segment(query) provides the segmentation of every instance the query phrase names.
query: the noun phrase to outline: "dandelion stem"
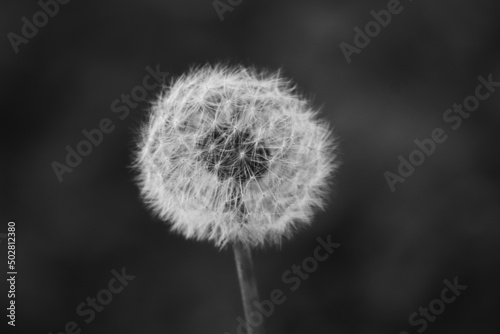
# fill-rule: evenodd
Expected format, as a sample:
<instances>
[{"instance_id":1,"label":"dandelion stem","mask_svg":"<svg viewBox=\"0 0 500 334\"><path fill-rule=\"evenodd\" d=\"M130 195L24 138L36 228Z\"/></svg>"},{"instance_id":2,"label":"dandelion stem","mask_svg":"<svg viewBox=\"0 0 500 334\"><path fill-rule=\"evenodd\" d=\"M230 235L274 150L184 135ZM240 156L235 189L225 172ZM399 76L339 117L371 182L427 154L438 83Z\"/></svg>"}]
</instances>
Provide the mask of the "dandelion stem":
<instances>
[{"instance_id":1,"label":"dandelion stem","mask_svg":"<svg viewBox=\"0 0 500 334\"><path fill-rule=\"evenodd\" d=\"M257 287L254 271L250 248L247 245L237 242L233 246L241 291L246 322L247 326L247 333L258 334L263 334L265 333L263 321L260 326L254 327L250 325L250 316L255 307L253 306L252 302L259 302L258 290Z\"/></svg>"}]
</instances>

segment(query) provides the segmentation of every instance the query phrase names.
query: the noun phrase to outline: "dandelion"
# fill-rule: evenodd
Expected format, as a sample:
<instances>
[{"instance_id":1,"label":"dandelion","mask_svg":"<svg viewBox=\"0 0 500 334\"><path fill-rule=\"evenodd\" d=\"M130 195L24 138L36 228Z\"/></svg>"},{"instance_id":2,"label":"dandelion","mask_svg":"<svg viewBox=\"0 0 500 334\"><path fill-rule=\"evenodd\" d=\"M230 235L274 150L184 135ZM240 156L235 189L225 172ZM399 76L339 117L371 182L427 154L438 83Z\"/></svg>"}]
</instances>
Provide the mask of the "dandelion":
<instances>
[{"instance_id":1,"label":"dandelion","mask_svg":"<svg viewBox=\"0 0 500 334\"><path fill-rule=\"evenodd\" d=\"M329 178L337 166L334 143L329 126L318 119L317 114L306 100L297 94L294 87L277 73L268 73L242 67L230 68L218 65L196 68L176 80L154 105L148 120L142 130L136 155L136 164L141 193L145 201L160 218L171 223L171 229L189 238L212 241L218 248L233 244L241 280L246 273L252 276L250 248L266 245L279 245L284 238L289 238L298 228L310 224L314 210L323 207ZM243 293L243 299L256 297L256 287L251 283Z\"/></svg>"}]
</instances>

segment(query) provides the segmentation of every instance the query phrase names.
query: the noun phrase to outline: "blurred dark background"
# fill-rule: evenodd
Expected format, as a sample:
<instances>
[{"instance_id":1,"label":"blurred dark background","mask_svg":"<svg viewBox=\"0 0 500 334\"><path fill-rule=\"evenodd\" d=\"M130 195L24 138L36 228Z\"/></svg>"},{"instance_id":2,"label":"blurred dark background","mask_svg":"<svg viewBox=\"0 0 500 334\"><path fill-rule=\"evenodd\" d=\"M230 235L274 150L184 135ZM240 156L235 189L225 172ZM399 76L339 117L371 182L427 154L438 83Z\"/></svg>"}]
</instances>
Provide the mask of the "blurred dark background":
<instances>
[{"instance_id":1,"label":"blurred dark background","mask_svg":"<svg viewBox=\"0 0 500 334\"><path fill-rule=\"evenodd\" d=\"M15 330L6 324L7 320L2 312L2 332L37 333L62 333L67 322L76 321L84 333L236 333L236 318L243 314L232 251L220 251L207 243L189 241L168 232L167 225L152 217L139 198L130 164L135 132L160 88L155 89L122 121L111 110L112 102L142 83L148 65L169 73L166 82L197 64L224 62L282 70L331 122L340 141L343 164L336 177L327 211L317 214L313 224L279 249L258 250L254 257L262 297L268 297L272 289L288 290L280 275L312 254L318 237L327 237L343 245L288 297L267 320L267 333L358 333L363 334L417 332L407 321L410 315L440 296L444 278L469 286L424 332L428 333L498 333L500 262L499 114L500 90L492 95L454 132L442 119L444 111L474 92L479 74L500 81L500 7L498 1L402 1L403 10L348 64L339 46L342 41L353 44L355 26L362 27L373 18L369 11L387 9L387 1L267 0L244 1L220 19L211 0L73 1L59 7L59 12L15 53L7 34L21 34L22 22L42 9L36 1L5 1L0 3L0 25L3 36L0 57L2 126L1 233L7 233L7 222L12 219L17 225L17 313ZM415 147L414 140L428 138L435 127L445 128L448 138L404 183L398 183L392 193L383 175L387 171L397 172L399 154L407 157ZM83 138L82 131L96 128L103 118L111 119L116 128L60 183L50 165L55 161L64 162L67 144L74 148ZM77 306L109 285L113 269L136 276L88 325L75 312ZM1 278L6 272L6 239L1 239ZM1 279L2 310L7 307L7 284Z\"/></svg>"}]
</instances>

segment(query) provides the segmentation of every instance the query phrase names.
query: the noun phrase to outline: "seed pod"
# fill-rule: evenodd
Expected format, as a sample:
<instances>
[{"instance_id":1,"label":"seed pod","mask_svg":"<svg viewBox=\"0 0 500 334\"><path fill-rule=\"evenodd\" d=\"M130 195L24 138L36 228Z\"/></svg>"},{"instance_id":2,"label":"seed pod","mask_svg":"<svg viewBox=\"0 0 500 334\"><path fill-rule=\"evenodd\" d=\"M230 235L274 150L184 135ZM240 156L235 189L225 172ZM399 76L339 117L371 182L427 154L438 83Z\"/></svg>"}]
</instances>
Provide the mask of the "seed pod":
<instances>
[{"instance_id":1,"label":"seed pod","mask_svg":"<svg viewBox=\"0 0 500 334\"><path fill-rule=\"evenodd\" d=\"M328 179L337 166L334 141L327 123L318 120L309 103L294 92L294 88L277 73L271 74L241 67L205 66L193 70L177 79L160 97L151 110L148 120L142 129L135 160L141 193L145 201L161 219L169 221L173 229L188 238L213 241L220 248L229 243L239 242L252 246L279 244L283 237L290 237L291 232L302 225L310 223L314 209L324 206L323 199L328 187Z\"/></svg>"}]
</instances>

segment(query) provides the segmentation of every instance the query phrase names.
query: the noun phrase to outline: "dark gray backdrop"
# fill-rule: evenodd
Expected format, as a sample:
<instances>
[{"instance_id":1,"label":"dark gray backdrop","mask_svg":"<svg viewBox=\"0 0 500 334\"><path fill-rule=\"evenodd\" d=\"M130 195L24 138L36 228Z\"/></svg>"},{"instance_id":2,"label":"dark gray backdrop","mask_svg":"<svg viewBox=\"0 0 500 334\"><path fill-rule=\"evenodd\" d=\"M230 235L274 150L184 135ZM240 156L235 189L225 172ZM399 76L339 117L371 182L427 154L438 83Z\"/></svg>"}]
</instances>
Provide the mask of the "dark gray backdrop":
<instances>
[{"instance_id":1,"label":"dark gray backdrop","mask_svg":"<svg viewBox=\"0 0 500 334\"><path fill-rule=\"evenodd\" d=\"M255 254L256 269L263 298L276 288L288 291L280 275L313 253L317 237L330 236L342 246L276 308L267 321L268 334L308 333L416 333L420 326L410 326L408 318L439 297L447 279L469 287L426 328L425 333L498 333L500 198L498 168L500 91L494 92L455 131L442 118L447 109L475 93L479 75L500 81L500 34L499 7L496 1L401 1L400 13L393 15L390 22L347 62L339 44L345 42L354 45L355 29L374 19L370 12L387 9L388 1L244 1L219 18L211 0L73 1L60 6L59 11L15 52L7 34L22 34L23 16L30 21L41 8L35 1L8 1L0 3L0 25L3 36L0 59L3 150L2 155L0 233L6 233L9 219L17 223L17 333L60 333L69 321L75 321L84 333L236 333L236 318L242 314L238 284L231 251L219 251L207 243L189 241L168 232L167 225L153 218L141 202L129 167L136 128L160 88L153 89L122 121L112 110L111 103L141 84L149 66L169 73L167 80L186 71L191 65L223 61L283 70L333 125L340 141L343 162L326 211L317 214L313 224L279 249L263 249ZM74 148L84 137L81 130L96 128L104 117L111 119L116 128L59 183L51 163L65 160L67 144ZM444 128L448 137L403 183L397 183L393 193L384 178L385 171L397 172L399 154L407 158L416 147L413 140L429 138L434 128ZM75 312L78 305L108 287L114 271L123 269L135 278L88 324ZM1 240L1 278L6 273L6 239ZM7 306L7 284L1 279L2 310ZM2 312L2 329L14 333Z\"/></svg>"}]
</instances>

